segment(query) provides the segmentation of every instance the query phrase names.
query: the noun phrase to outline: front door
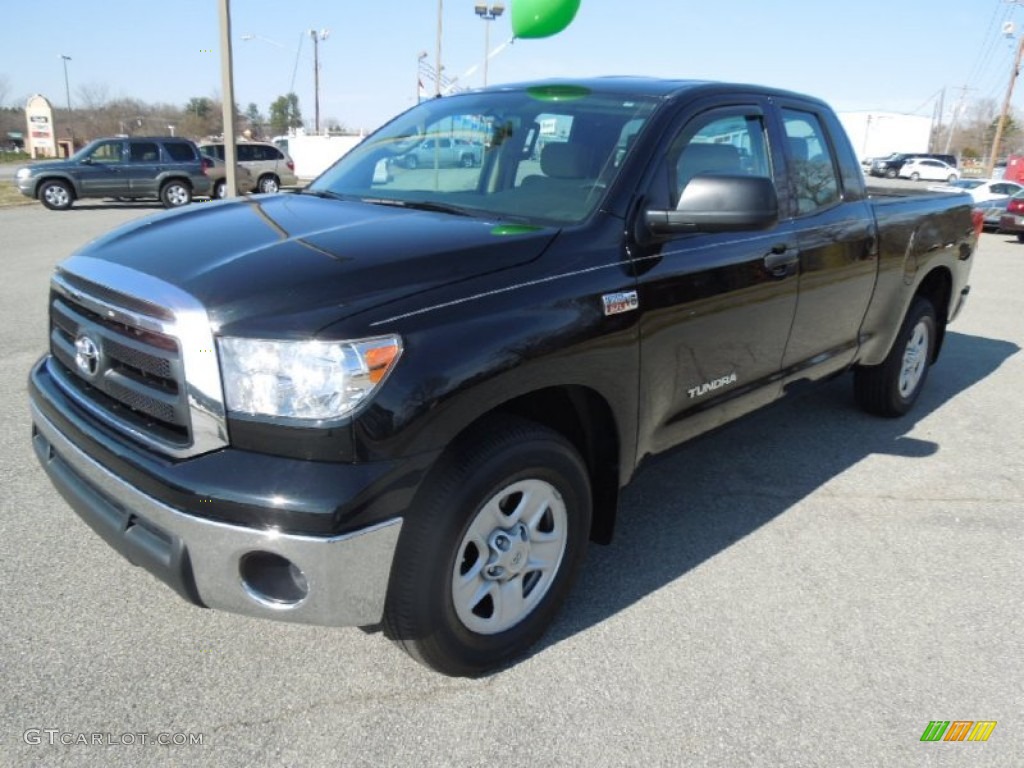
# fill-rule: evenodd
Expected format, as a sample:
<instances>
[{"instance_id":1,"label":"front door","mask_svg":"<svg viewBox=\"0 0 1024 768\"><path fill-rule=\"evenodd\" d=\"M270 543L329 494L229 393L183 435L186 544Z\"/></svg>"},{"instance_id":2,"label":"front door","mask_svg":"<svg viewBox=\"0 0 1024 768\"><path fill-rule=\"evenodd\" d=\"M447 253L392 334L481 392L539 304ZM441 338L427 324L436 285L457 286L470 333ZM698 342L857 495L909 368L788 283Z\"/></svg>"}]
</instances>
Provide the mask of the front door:
<instances>
[{"instance_id":1,"label":"front door","mask_svg":"<svg viewBox=\"0 0 1024 768\"><path fill-rule=\"evenodd\" d=\"M641 442L639 455L656 453L776 398L781 390L778 377L797 302L797 247L789 224L781 224L759 232L677 235L637 253L639 305L641 310ZM783 160L781 150L770 141L763 103L753 97L749 104L712 109L682 117L675 137L666 149L650 193L651 207L674 207L688 181L698 174L743 174L776 178L774 170Z\"/></svg>"},{"instance_id":2,"label":"front door","mask_svg":"<svg viewBox=\"0 0 1024 768\"><path fill-rule=\"evenodd\" d=\"M114 197L128 194L128 186L124 171L124 142L120 140L110 140L99 143L77 168L79 185L85 197Z\"/></svg>"}]
</instances>

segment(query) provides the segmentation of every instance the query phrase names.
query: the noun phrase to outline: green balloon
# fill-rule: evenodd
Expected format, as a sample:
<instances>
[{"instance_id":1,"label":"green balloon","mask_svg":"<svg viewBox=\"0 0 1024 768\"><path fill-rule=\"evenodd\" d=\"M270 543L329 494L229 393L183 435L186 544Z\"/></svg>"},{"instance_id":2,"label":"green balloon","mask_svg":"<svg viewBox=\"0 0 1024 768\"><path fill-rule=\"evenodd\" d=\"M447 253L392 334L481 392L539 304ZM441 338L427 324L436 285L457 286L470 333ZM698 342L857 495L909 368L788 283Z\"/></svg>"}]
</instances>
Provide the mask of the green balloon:
<instances>
[{"instance_id":1,"label":"green balloon","mask_svg":"<svg viewBox=\"0 0 1024 768\"><path fill-rule=\"evenodd\" d=\"M542 38L554 35L565 29L573 20L580 6L580 0L514 0L511 9L511 24L514 35L519 38Z\"/></svg>"}]
</instances>

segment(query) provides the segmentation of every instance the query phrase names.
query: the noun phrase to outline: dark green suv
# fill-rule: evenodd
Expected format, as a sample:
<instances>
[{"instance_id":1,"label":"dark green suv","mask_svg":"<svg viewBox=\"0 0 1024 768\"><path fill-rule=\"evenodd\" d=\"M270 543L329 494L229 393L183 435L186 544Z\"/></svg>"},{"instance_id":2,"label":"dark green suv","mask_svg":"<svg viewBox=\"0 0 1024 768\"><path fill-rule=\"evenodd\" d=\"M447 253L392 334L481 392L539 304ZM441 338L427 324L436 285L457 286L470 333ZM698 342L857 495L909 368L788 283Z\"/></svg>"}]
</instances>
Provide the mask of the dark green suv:
<instances>
[{"instance_id":1,"label":"dark green suv","mask_svg":"<svg viewBox=\"0 0 1024 768\"><path fill-rule=\"evenodd\" d=\"M16 182L22 194L41 201L48 209L59 210L70 208L75 199L112 197L133 199L158 198L168 209L188 204L194 196L204 196L210 194L211 182L197 147L191 140L175 137L117 137L94 140L68 159L36 163L19 169L16 174Z\"/></svg>"}]
</instances>

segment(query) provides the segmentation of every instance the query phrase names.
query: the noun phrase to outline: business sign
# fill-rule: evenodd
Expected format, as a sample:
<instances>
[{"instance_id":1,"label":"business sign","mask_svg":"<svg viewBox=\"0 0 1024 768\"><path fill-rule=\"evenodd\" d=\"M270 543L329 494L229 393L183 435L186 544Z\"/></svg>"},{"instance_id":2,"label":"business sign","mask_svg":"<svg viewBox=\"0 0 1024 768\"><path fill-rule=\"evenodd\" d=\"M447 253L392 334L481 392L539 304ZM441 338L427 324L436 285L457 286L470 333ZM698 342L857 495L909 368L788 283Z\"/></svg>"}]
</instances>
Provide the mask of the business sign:
<instances>
[{"instance_id":1,"label":"business sign","mask_svg":"<svg viewBox=\"0 0 1024 768\"><path fill-rule=\"evenodd\" d=\"M53 110L49 101L41 95L34 95L27 101L25 110L26 114L27 131L26 138L26 150L33 157L53 157L57 155L56 134L53 118Z\"/></svg>"}]
</instances>

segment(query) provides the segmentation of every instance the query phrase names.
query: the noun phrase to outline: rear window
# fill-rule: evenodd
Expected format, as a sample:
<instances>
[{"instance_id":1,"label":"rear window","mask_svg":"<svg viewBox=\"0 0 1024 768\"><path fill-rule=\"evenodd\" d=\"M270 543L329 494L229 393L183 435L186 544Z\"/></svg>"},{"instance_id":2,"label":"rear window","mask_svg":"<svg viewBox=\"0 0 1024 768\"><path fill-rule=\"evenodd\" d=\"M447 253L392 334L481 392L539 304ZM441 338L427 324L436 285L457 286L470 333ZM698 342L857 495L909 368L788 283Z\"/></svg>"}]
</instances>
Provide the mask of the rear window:
<instances>
[{"instance_id":1,"label":"rear window","mask_svg":"<svg viewBox=\"0 0 1024 768\"><path fill-rule=\"evenodd\" d=\"M181 142L165 142L164 147L168 155L175 161L184 162L192 161L196 159L196 155L192 145Z\"/></svg>"}]
</instances>

